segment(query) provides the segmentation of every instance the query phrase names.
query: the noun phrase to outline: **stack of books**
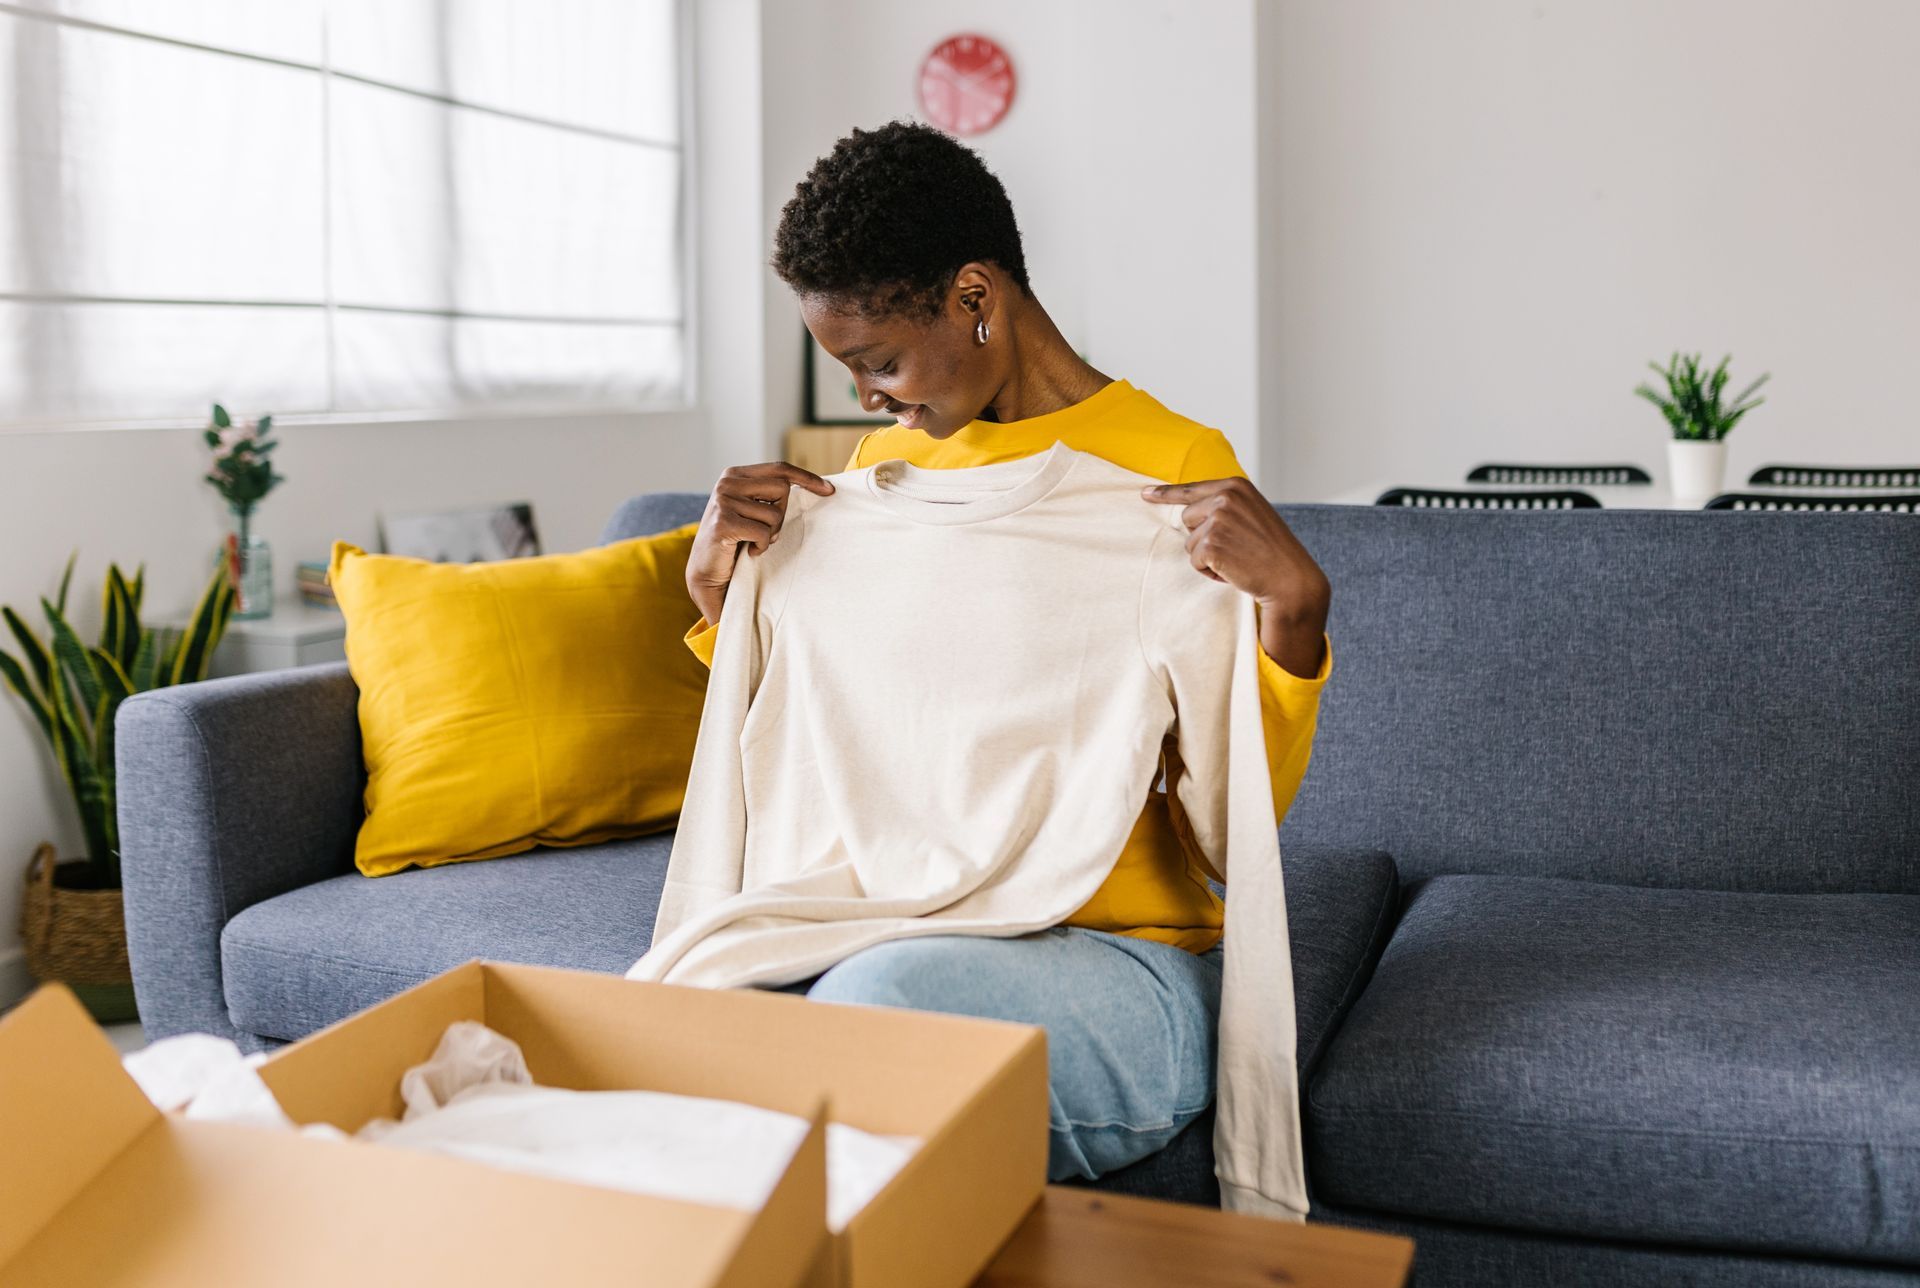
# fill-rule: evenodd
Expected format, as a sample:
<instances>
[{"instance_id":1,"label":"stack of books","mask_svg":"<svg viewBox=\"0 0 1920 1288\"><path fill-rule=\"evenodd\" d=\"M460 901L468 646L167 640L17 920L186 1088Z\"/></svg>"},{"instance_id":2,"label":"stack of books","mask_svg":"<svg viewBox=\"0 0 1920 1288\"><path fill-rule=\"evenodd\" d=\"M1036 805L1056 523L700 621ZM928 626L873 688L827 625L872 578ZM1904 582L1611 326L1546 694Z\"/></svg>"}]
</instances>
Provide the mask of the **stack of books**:
<instances>
[{"instance_id":1,"label":"stack of books","mask_svg":"<svg viewBox=\"0 0 1920 1288\"><path fill-rule=\"evenodd\" d=\"M298 564L296 579L297 588L303 602L311 605L338 608L337 602L328 580L329 563L325 561L302 561Z\"/></svg>"}]
</instances>

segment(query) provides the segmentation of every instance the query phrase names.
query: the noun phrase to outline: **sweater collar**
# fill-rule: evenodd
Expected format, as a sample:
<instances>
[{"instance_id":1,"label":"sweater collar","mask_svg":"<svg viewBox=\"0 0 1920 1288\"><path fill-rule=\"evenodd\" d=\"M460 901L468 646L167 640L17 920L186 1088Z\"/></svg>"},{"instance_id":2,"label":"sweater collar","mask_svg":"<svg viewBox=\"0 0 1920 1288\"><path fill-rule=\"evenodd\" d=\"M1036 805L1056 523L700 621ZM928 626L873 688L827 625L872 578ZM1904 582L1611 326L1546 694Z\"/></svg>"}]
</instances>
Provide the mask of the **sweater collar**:
<instances>
[{"instance_id":1,"label":"sweater collar","mask_svg":"<svg viewBox=\"0 0 1920 1288\"><path fill-rule=\"evenodd\" d=\"M895 515L922 524L963 524L1003 517L1033 504L1055 489L1083 454L1056 440L1047 450L1024 457L964 468L935 469L920 467L898 458L877 462L863 471L867 492Z\"/></svg>"}]
</instances>

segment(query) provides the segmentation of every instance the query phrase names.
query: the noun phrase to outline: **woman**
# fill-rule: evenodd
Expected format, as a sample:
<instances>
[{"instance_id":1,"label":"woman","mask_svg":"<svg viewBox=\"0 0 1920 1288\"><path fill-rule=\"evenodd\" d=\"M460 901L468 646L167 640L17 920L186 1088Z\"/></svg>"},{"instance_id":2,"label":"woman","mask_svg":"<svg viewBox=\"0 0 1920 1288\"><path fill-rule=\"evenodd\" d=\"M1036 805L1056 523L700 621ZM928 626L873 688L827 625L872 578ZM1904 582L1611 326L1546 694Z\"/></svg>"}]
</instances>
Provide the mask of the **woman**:
<instances>
[{"instance_id":1,"label":"woman","mask_svg":"<svg viewBox=\"0 0 1920 1288\"><path fill-rule=\"evenodd\" d=\"M850 371L864 406L893 413L899 423L864 436L847 469L897 457L927 468L958 468L1031 455L1060 441L1166 483L1143 489L1142 504L1180 505L1194 573L1227 582L1257 600L1262 710L1276 816L1283 816L1306 769L1320 690L1331 669L1328 580L1242 471L1223 434L1176 415L1126 380L1113 380L1076 356L1030 288L1015 217L1002 186L973 152L932 127L896 121L871 131L856 129L815 165L782 211L772 266L795 292L809 332ZM1012 939L930 935L867 948L792 989L819 1000L896 1005L1039 1024L1048 1029L1051 1090L1049 1178L1100 1176L1161 1148L1212 1102L1224 907L1206 880L1212 874L1167 792L1155 787L1105 885L1060 927ZM703 614L686 642L707 663L739 549L755 556L778 538L792 486L831 496L832 482L788 463L729 467L715 485L689 557L688 590Z\"/></svg>"}]
</instances>

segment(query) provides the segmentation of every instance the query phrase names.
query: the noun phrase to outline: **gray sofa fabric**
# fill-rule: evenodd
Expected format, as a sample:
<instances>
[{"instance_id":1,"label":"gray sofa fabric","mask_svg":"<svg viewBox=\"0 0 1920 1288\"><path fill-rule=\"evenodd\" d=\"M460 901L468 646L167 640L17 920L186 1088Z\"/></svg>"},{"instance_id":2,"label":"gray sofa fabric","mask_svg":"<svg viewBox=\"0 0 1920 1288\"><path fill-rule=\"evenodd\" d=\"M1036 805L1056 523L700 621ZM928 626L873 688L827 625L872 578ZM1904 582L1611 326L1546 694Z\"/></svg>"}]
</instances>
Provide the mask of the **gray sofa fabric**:
<instances>
[{"instance_id":1,"label":"gray sofa fabric","mask_svg":"<svg viewBox=\"0 0 1920 1288\"><path fill-rule=\"evenodd\" d=\"M709 498L707 494L684 492L659 492L638 495L624 500L604 526L600 538L601 544L659 533L701 519Z\"/></svg>"},{"instance_id":2,"label":"gray sofa fabric","mask_svg":"<svg viewBox=\"0 0 1920 1288\"><path fill-rule=\"evenodd\" d=\"M1914 1272L1895 1266L1793 1257L1717 1252L1695 1248L1523 1233L1315 1204L1312 1220L1402 1235L1416 1241L1412 1288L1559 1288L1564 1285L1580 1288L1914 1288Z\"/></svg>"},{"instance_id":3,"label":"gray sofa fabric","mask_svg":"<svg viewBox=\"0 0 1920 1288\"><path fill-rule=\"evenodd\" d=\"M297 1039L474 957L622 974L647 949L671 845L671 832L575 848L542 848L519 855L367 877L356 871L294 890L248 908L229 921L220 938L227 1004L237 1027L279 1041Z\"/></svg>"},{"instance_id":4,"label":"gray sofa fabric","mask_svg":"<svg viewBox=\"0 0 1920 1288\"><path fill-rule=\"evenodd\" d=\"M1393 855L1404 881L1442 873L1506 873L1680 889L1920 893L1920 524L1903 515L1671 511L1433 512L1356 506L1280 506L1281 514L1331 577L1334 676L1323 695L1312 763L1282 838L1380 848Z\"/></svg>"},{"instance_id":5,"label":"gray sofa fabric","mask_svg":"<svg viewBox=\"0 0 1920 1288\"><path fill-rule=\"evenodd\" d=\"M1334 1038L1309 1094L1309 1170L1320 1196L1345 1207L1597 1238L1920 1264L1920 896L1803 895L1657 890L1525 877L1447 876L1420 882L1368 987Z\"/></svg>"},{"instance_id":6,"label":"gray sofa fabric","mask_svg":"<svg viewBox=\"0 0 1920 1288\"><path fill-rule=\"evenodd\" d=\"M252 1037L231 1023L221 988L220 936L229 919L256 903L351 869L365 779L357 718L357 691L344 662L312 667L235 676L134 694L121 704L115 725L120 843L128 945L138 1008L149 1039L193 1031L211 1032L252 1047Z\"/></svg>"}]
</instances>

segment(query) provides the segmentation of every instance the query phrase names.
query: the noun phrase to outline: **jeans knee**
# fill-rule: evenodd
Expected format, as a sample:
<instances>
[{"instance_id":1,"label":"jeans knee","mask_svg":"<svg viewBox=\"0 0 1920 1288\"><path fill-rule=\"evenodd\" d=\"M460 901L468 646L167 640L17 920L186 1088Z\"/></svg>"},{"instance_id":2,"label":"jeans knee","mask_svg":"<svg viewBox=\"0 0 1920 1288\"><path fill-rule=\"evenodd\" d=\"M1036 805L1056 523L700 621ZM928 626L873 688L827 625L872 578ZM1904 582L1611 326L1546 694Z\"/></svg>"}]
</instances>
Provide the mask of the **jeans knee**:
<instances>
[{"instance_id":1,"label":"jeans knee","mask_svg":"<svg viewBox=\"0 0 1920 1288\"><path fill-rule=\"evenodd\" d=\"M886 943L852 954L822 974L806 994L812 1000L942 1011L952 1010L957 981L954 966L942 962L938 946L907 940Z\"/></svg>"}]
</instances>

